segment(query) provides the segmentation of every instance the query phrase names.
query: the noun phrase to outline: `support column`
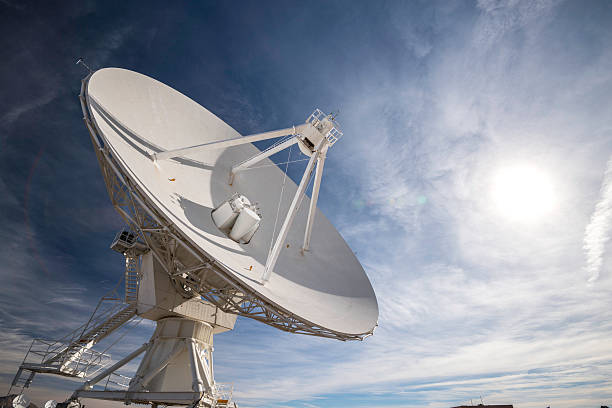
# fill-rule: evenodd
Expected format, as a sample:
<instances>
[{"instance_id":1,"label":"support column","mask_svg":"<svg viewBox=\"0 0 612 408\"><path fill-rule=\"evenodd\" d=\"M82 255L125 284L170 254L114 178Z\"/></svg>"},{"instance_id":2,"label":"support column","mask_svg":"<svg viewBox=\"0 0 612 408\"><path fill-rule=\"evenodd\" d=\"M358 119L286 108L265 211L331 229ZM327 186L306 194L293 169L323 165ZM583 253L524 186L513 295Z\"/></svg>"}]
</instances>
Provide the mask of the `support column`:
<instances>
[{"instance_id":1,"label":"support column","mask_svg":"<svg viewBox=\"0 0 612 408\"><path fill-rule=\"evenodd\" d=\"M240 171L244 170L251 166L272 155L285 149L298 142L297 138L293 137L269 149L264 151L241 163L232 167L230 174L230 179L229 184L232 185L234 180L235 175Z\"/></svg>"},{"instance_id":2,"label":"support column","mask_svg":"<svg viewBox=\"0 0 612 408\"><path fill-rule=\"evenodd\" d=\"M272 273L280 252L281 248L284 243L289 229L293 221L301 203L312 173L315 164L320 155L323 148L327 141L324 137L316 147L309 161L289 209L278 236L267 259L265 269L262 278L264 284L268 281Z\"/></svg>"},{"instance_id":3,"label":"support column","mask_svg":"<svg viewBox=\"0 0 612 408\"><path fill-rule=\"evenodd\" d=\"M318 198L326 156L327 148L329 146L325 146L318 159L312 192L306 228L305 230L304 241L302 249L302 254L309 250L311 234L315 218Z\"/></svg>"},{"instance_id":4,"label":"support column","mask_svg":"<svg viewBox=\"0 0 612 408\"><path fill-rule=\"evenodd\" d=\"M204 151L216 149L226 148L243 144L266 140L299 133L308 125L304 124L299 126L251 135L218 141L201 144L183 148L154 153L150 156L152 160L160 160L169 159L187 154L191 154Z\"/></svg>"},{"instance_id":5,"label":"support column","mask_svg":"<svg viewBox=\"0 0 612 408\"><path fill-rule=\"evenodd\" d=\"M192 392L212 394L214 389L214 380L210 372L205 372L205 368L210 371L210 366L201 362L202 357L197 350L212 346L213 332L213 327L206 323L185 318L172 317L159 320L151 341L151 345L130 384L129 392Z\"/></svg>"}]
</instances>

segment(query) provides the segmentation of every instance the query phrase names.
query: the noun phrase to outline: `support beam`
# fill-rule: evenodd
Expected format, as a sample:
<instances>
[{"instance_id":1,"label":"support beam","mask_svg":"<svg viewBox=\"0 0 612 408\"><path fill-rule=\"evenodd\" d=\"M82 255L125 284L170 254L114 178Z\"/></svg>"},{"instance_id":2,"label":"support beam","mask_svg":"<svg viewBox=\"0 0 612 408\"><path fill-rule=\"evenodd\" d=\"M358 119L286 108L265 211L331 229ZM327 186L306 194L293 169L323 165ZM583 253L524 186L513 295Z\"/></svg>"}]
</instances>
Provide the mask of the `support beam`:
<instances>
[{"instance_id":1,"label":"support beam","mask_svg":"<svg viewBox=\"0 0 612 408\"><path fill-rule=\"evenodd\" d=\"M321 153L322 148L328 142L324 137L316 147L310 159L289 209L278 236L271 251L268 256L264 272L262 278L264 284L268 281L278 258L281 248L284 244L288 231L296 215L302 200L316 162Z\"/></svg>"},{"instance_id":2,"label":"support beam","mask_svg":"<svg viewBox=\"0 0 612 408\"><path fill-rule=\"evenodd\" d=\"M206 356L205 358L198 358L197 362L200 369L204 374L205 376L204 380L208 383L207 387L211 390L215 389L214 388L214 383L215 385L212 358L212 352L209 346L205 352ZM197 344L196 347L200 347ZM209 363L210 360L210 365Z\"/></svg>"},{"instance_id":3,"label":"support beam","mask_svg":"<svg viewBox=\"0 0 612 408\"><path fill-rule=\"evenodd\" d=\"M200 374L200 368L201 366L196 343L193 339L189 339L187 344L188 346L190 362L191 366L192 378L192 390L196 392L201 393L205 390L204 386L204 382ZM207 384L207 388L210 390L212 388L211 384Z\"/></svg>"},{"instance_id":4,"label":"support beam","mask_svg":"<svg viewBox=\"0 0 612 408\"><path fill-rule=\"evenodd\" d=\"M305 231L303 247L302 248L302 254L309 250L311 234L315 218L318 198L327 150L327 145L318 157L314 182L312 192L307 222Z\"/></svg>"},{"instance_id":5,"label":"support beam","mask_svg":"<svg viewBox=\"0 0 612 408\"><path fill-rule=\"evenodd\" d=\"M193 404L195 402L200 401L203 406L213 406L214 401L210 398L204 397L199 393L195 392L141 392L119 391L100 391L78 390L75 394L74 398L86 398L125 402L128 401L131 403L144 404L156 403L162 405L180 405L185 406Z\"/></svg>"},{"instance_id":6,"label":"support beam","mask_svg":"<svg viewBox=\"0 0 612 408\"><path fill-rule=\"evenodd\" d=\"M276 146L265 151L261 152L247 160L239 164L232 167L230 174L230 179L229 184L232 185L234 180L235 175L240 171L244 170L266 158L289 147L294 144L299 140L295 137L293 137L285 141Z\"/></svg>"},{"instance_id":7,"label":"support beam","mask_svg":"<svg viewBox=\"0 0 612 408\"><path fill-rule=\"evenodd\" d=\"M130 390L139 390L135 387L140 387L145 388L158 373L159 373L173 360L185 349L187 343L184 341L177 343L171 353L166 356L157 366L153 368L148 370L147 374L139 381L134 381L134 384L130 384Z\"/></svg>"},{"instance_id":8,"label":"support beam","mask_svg":"<svg viewBox=\"0 0 612 408\"><path fill-rule=\"evenodd\" d=\"M143 352L149 347L150 343L146 343L142 345L142 346L107 369L100 374L88 381L84 383L82 387L78 389L75 393L77 393L81 390L91 389L94 385L104 378L120 368L138 356Z\"/></svg>"},{"instance_id":9,"label":"support beam","mask_svg":"<svg viewBox=\"0 0 612 408\"><path fill-rule=\"evenodd\" d=\"M290 135L294 135L299 133L310 124L304 124L299 126L256 134L252 135L219 141L206 143L183 148L154 153L150 155L152 160L160 160L169 159L187 154L191 154L204 151L216 149L226 148L243 144L255 142Z\"/></svg>"}]
</instances>

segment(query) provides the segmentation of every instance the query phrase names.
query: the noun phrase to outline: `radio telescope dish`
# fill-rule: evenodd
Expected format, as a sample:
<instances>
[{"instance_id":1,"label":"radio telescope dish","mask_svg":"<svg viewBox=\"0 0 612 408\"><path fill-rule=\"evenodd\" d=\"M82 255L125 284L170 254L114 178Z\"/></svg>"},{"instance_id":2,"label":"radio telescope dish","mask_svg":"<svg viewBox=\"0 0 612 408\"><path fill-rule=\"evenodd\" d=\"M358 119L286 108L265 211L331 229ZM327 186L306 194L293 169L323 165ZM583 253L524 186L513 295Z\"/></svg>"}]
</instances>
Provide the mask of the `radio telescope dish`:
<instances>
[{"instance_id":1,"label":"radio telescope dish","mask_svg":"<svg viewBox=\"0 0 612 408\"><path fill-rule=\"evenodd\" d=\"M37 372L87 379L65 402L46 401L45 408L58 406L81 407L80 397L156 406L222 407L235 408L232 385L215 382L213 366L213 337L233 329L238 315L249 317L284 331L342 340L362 340L373 333L378 317L377 298L362 266L339 233L316 207L327 153L343 134L334 117L317 109L301 124L278 130L243 136L196 102L156 80L128 70L109 68L91 72L83 79L79 96L83 115L111 202L128 225L116 234L110 248L126 257L121 280L124 297L118 293L119 284L101 299L88 322L59 340L40 340L47 350L42 356L32 344L13 380L8 395L14 386L28 388ZM134 327L133 318L155 321L156 329L148 341L111 365L111 357L92 348L121 328ZM296 144L308 161L300 182L297 186L269 157ZM120 372L126 365L142 355L138 368L131 379ZM252 144L258 141L284 138L262 152ZM30 402L22 393L13 400L14 408L26 408ZM311 198L305 194L312 180Z\"/></svg>"},{"instance_id":2,"label":"radio telescope dish","mask_svg":"<svg viewBox=\"0 0 612 408\"><path fill-rule=\"evenodd\" d=\"M291 208L298 186L266 157L256 169L233 174L233 167L261 153L252 143L233 145L242 136L222 120L186 96L158 81L133 71L115 68L104 68L92 74L87 84L87 103L94 125L117 169L142 199L144 206L150 208L166 229L172 231L173 236L185 241L188 249L176 255L176 261L183 269L195 258L207 260L221 272L215 277L208 275L198 278L211 293L229 282L248 298L264 303L270 316L280 315L305 327L313 328L330 337L335 337L343 340L361 338L372 333L378 318L378 305L372 286L363 268L345 241L323 214L315 207L316 223L307 227L310 199L306 196L294 215L292 226L284 231L286 238L271 248L278 235L281 221ZM236 200L236 194L248 198L242 201L250 210L241 212L240 231L228 231L212 213L229 200ZM222 141L230 141L220 147L202 150L184 148L191 146L201 146ZM266 316L249 316L287 330L298 332L302 330L282 327L283 323L269 323ZM306 228L311 228L308 245L302 245ZM185 277L183 285L197 285ZM268 256L276 250L277 259L270 260ZM186 274L177 273L178 279Z\"/></svg>"},{"instance_id":3,"label":"radio telescope dish","mask_svg":"<svg viewBox=\"0 0 612 408\"><path fill-rule=\"evenodd\" d=\"M12 403L14 408L26 408L30 405L30 401L28 397L23 394L19 394L13 399Z\"/></svg>"}]
</instances>

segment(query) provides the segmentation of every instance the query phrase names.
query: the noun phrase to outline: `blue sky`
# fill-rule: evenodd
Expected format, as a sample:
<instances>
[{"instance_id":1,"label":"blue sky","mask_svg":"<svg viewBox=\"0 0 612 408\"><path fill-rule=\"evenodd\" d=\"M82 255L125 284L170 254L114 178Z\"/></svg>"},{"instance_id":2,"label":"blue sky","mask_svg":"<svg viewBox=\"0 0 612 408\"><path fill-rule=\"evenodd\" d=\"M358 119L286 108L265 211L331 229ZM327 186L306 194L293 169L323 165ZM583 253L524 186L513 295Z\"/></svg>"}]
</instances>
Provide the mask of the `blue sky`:
<instances>
[{"instance_id":1,"label":"blue sky","mask_svg":"<svg viewBox=\"0 0 612 408\"><path fill-rule=\"evenodd\" d=\"M245 135L301 123L313 109L339 110L345 136L329 152L319 205L354 249L372 281L379 300L380 320L374 336L361 343L345 343L288 334L240 317L234 331L215 337L216 380L233 383L240 406L307 407L447 407L483 398L486 403L514 403L516 407L593 407L612 403L612 96L612 3L606 1L354 2L112 2L66 1L56 5L1 0L0 5L0 241L0 381L7 386L33 337L60 337L86 319L100 297L115 283L122 271L122 258L107 248L122 223L110 205L80 112L77 96L84 70L73 63L81 56L94 68L117 66L148 74L190 96ZM63 398L78 384L40 375L30 392L34 399ZM143 343L153 327L144 323L120 344L117 356ZM303 162L289 167L291 177L299 177Z\"/></svg>"}]
</instances>

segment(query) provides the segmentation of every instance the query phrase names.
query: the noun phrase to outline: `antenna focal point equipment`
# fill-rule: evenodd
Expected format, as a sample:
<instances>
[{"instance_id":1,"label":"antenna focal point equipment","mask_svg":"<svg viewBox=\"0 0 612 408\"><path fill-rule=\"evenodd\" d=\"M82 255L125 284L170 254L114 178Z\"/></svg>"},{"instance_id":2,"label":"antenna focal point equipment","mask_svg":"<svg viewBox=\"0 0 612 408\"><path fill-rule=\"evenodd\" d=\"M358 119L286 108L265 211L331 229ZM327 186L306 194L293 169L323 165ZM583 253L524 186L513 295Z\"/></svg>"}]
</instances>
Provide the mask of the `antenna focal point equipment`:
<instances>
[{"instance_id":1,"label":"antenna focal point equipment","mask_svg":"<svg viewBox=\"0 0 612 408\"><path fill-rule=\"evenodd\" d=\"M177 91L145 75L124 69L106 68L90 73L82 82L80 98L84 117L112 204L130 227L118 234L111 247L125 256L125 296L121 305L97 324L89 323L75 336L45 355L40 363L28 363L27 355L12 385L28 387L36 371L88 379L67 401L75 405L81 397L157 405L179 405L195 407L236 407L227 386L215 382L213 368L213 335L233 329L237 315L248 317L285 331L340 340L362 340L373 333L379 315L376 296L361 264L338 232L316 206L327 152L343 134L334 117L317 109L300 125L244 137L203 107ZM156 321L155 332L148 342L111 366L109 357L91 349L99 340L137 317ZM308 162L300 182L297 186L269 157L296 144ZM118 370L138 356L143 356L134 377L117 380ZM269 148L261 152L252 142L281 138ZM305 194L312 178L311 198ZM109 381L121 386L109 389Z\"/></svg>"}]
</instances>

